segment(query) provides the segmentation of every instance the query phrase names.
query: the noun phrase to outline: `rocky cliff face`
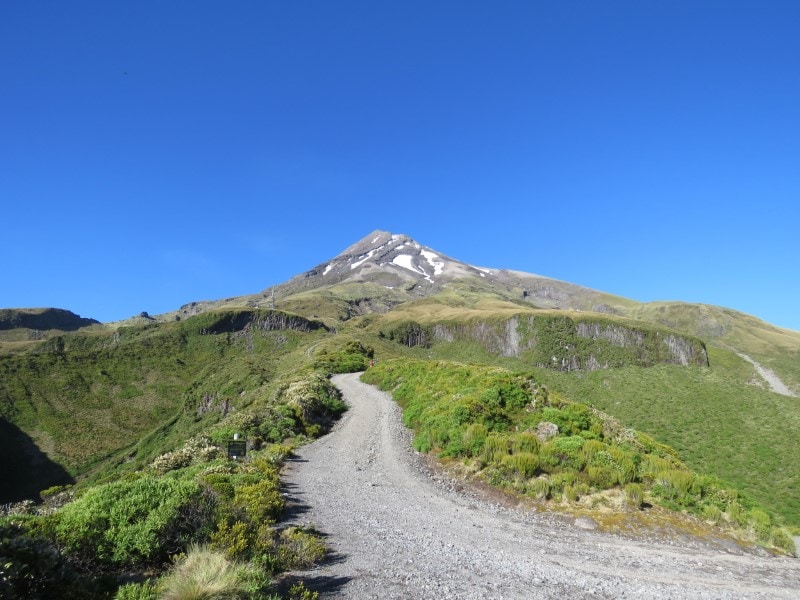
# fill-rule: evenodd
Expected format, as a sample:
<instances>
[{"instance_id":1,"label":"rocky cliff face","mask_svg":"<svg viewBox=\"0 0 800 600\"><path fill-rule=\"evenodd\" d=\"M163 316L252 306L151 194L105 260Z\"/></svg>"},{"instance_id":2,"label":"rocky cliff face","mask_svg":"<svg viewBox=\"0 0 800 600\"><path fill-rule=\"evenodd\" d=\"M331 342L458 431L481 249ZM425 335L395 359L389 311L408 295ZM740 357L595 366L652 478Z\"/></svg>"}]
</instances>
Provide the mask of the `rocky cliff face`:
<instances>
[{"instance_id":1,"label":"rocky cliff face","mask_svg":"<svg viewBox=\"0 0 800 600\"><path fill-rule=\"evenodd\" d=\"M708 355L704 344L700 340L658 328L628 325L594 316L578 317L548 313L540 315L519 315L506 320L478 320L441 322L426 326L406 323L388 333L389 337L408 345L429 345L436 342L450 342L467 341L477 342L490 352L503 356L527 358L536 366L568 371L579 370L595 370L629 365L646 366L665 364L708 366Z\"/></svg>"}]
</instances>

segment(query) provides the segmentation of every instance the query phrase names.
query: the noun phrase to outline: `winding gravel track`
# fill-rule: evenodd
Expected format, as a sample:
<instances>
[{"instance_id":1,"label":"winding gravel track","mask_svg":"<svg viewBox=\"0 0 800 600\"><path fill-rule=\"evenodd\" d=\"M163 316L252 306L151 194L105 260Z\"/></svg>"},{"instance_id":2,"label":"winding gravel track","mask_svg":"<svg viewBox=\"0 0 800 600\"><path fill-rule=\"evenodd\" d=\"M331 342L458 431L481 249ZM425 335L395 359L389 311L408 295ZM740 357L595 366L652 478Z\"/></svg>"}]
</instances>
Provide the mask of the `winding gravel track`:
<instances>
[{"instance_id":1,"label":"winding gravel track","mask_svg":"<svg viewBox=\"0 0 800 600\"><path fill-rule=\"evenodd\" d=\"M765 381L772 392L786 396L793 397L797 396L780 378L774 371L763 366L759 363L749 356L740 352L736 352L740 357L753 365L757 372Z\"/></svg>"},{"instance_id":2,"label":"winding gravel track","mask_svg":"<svg viewBox=\"0 0 800 600\"><path fill-rule=\"evenodd\" d=\"M663 543L634 542L611 535L583 530L540 514L505 509L458 491L441 477L432 477L409 446L409 432L401 425L400 410L387 394L360 382L356 373L333 378L351 408L330 434L301 449L285 469L284 478L290 519L297 524L312 525L326 536L333 553L325 563L311 571L295 574L326 598L498 598L800 598L800 560L756 556L704 548L687 541L686 546Z\"/></svg>"}]
</instances>

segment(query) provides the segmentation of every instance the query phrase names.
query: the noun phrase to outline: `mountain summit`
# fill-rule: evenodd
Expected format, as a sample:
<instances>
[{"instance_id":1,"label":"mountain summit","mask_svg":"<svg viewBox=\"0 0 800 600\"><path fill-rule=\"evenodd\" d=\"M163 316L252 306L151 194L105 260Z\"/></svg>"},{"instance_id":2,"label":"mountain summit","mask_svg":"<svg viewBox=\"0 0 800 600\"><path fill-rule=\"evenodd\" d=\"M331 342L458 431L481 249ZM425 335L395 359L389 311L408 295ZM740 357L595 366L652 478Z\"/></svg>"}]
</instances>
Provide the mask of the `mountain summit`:
<instances>
[{"instance_id":1,"label":"mountain summit","mask_svg":"<svg viewBox=\"0 0 800 600\"><path fill-rule=\"evenodd\" d=\"M371 283L392 291L408 300L434 295L447 288L464 290L516 302L523 302L538 308L577 310L617 314L624 314L625 299L570 283L534 274L504 269L479 267L452 258L405 235L376 230L346 249L334 258L322 263L275 288L283 296L303 291L351 283Z\"/></svg>"},{"instance_id":2,"label":"mountain summit","mask_svg":"<svg viewBox=\"0 0 800 600\"><path fill-rule=\"evenodd\" d=\"M428 293L440 289L443 284L456 278L468 276L485 277L491 270L478 268L451 258L428 247L422 245L405 235L376 230L332 259L299 276L300 279L311 279L323 286L344 281L365 281L377 283L389 288L406 288L410 285L421 285Z\"/></svg>"}]
</instances>

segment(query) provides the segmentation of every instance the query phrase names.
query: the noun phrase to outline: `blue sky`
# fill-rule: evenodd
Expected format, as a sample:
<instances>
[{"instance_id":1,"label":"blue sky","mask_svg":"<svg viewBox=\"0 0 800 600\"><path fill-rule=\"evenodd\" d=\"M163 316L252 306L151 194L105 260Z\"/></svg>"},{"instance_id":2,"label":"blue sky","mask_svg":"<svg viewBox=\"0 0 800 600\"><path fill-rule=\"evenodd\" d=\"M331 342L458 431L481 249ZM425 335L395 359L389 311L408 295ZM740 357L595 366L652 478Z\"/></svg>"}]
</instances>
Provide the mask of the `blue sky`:
<instances>
[{"instance_id":1,"label":"blue sky","mask_svg":"<svg viewBox=\"0 0 800 600\"><path fill-rule=\"evenodd\" d=\"M105 321L171 310L186 302L255 293L327 260L377 228L404 234L447 255L480 266L525 270L639 300L679 300L731 307L800 331L800 234L800 3L713 1L549 2L261 1L248 2L5 2L0 5L0 188L3 249L0 307L56 306Z\"/></svg>"}]
</instances>

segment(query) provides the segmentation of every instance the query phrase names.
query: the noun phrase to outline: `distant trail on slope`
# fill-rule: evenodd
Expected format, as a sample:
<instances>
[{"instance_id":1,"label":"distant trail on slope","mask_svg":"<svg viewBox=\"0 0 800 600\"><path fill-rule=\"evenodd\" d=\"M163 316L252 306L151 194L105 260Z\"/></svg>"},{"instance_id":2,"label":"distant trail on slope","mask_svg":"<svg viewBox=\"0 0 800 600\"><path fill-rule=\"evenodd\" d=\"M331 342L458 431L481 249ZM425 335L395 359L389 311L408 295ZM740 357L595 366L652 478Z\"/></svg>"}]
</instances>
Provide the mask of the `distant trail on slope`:
<instances>
[{"instance_id":1,"label":"distant trail on slope","mask_svg":"<svg viewBox=\"0 0 800 600\"><path fill-rule=\"evenodd\" d=\"M791 397L795 397L797 396L780 378L775 372L768 368L764 367L749 356L743 353L737 352L738 355L745 360L753 365L758 373L767 383L771 391L783 395Z\"/></svg>"},{"instance_id":2,"label":"distant trail on slope","mask_svg":"<svg viewBox=\"0 0 800 600\"><path fill-rule=\"evenodd\" d=\"M324 598L428 598L479 599L596 598L796 598L800 572L800 560L766 557L710 549L695 540L658 543L625 540L617 536L582 530L544 515L505 509L458 491L432 478L409 445L411 435L401 424L400 409L388 395L359 381L357 373L333 377L350 408L330 434L299 450L284 472L288 517L295 524L312 525L326 536L333 553L330 559L312 571L293 573Z\"/></svg>"}]
</instances>

